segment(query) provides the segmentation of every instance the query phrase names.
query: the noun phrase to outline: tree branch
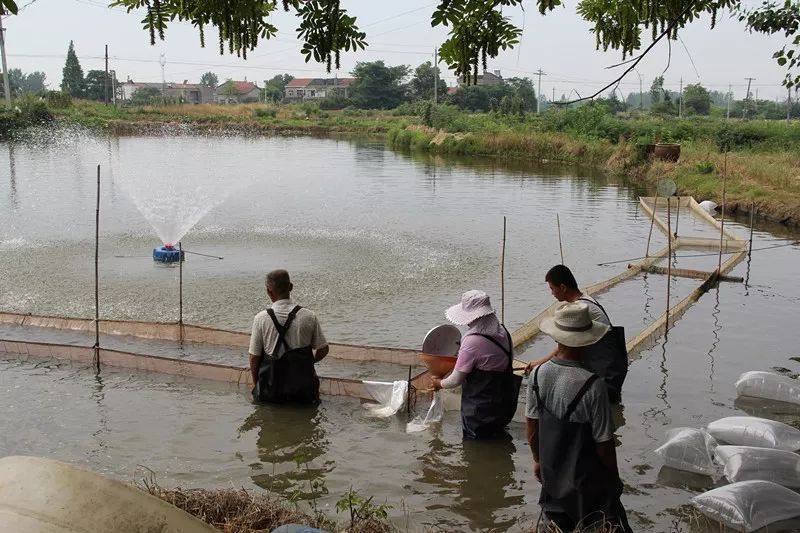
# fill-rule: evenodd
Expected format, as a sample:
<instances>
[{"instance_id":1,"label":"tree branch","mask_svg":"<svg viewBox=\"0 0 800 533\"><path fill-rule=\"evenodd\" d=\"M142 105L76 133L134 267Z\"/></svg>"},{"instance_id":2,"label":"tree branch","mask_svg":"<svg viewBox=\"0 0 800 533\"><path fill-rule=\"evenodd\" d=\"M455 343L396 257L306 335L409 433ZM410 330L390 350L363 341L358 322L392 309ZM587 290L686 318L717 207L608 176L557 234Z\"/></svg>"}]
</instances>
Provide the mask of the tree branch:
<instances>
[{"instance_id":1,"label":"tree branch","mask_svg":"<svg viewBox=\"0 0 800 533\"><path fill-rule=\"evenodd\" d=\"M560 102L555 104L559 106L566 106L588 100L592 100L608 89L620 83L639 63L658 43L663 37L669 35L685 16L689 14L693 8L696 2L696 0L689 3L682 13L676 18L671 21L670 23L636 59L630 65L621 75L608 84L589 96L566 102Z\"/></svg>"}]
</instances>

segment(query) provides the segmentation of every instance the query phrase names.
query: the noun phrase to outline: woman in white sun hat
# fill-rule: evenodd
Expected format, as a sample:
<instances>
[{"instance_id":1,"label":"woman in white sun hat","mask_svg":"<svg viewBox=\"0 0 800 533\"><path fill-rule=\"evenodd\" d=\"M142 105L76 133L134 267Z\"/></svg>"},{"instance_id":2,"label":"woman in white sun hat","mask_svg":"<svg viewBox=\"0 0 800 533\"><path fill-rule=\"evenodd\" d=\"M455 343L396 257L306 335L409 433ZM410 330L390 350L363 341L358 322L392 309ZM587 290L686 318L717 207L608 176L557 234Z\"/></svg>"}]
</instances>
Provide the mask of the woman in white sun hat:
<instances>
[{"instance_id":1,"label":"woman in white sun hat","mask_svg":"<svg viewBox=\"0 0 800 533\"><path fill-rule=\"evenodd\" d=\"M486 293L477 289L463 293L461 302L448 308L445 312L446 319L457 325L469 327L462 339L454 371L445 379L433 379L434 389L462 386L461 412L463 435L465 439L488 439L506 436L505 427L512 419L516 410L521 379L512 373L513 346L510 334L499 321Z\"/></svg>"}]
</instances>

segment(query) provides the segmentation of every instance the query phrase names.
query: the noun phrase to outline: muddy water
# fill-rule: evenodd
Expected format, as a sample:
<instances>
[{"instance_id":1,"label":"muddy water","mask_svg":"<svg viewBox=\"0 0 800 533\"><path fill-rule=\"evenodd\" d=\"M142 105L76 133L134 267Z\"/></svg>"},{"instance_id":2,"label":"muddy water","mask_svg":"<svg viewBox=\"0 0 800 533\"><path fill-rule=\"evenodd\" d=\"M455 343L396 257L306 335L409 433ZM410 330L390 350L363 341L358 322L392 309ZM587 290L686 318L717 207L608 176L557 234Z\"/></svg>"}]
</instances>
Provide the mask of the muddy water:
<instances>
[{"instance_id":1,"label":"muddy water","mask_svg":"<svg viewBox=\"0 0 800 533\"><path fill-rule=\"evenodd\" d=\"M115 180L124 173L139 172L148 180L147 153L167 149L180 164L170 172L202 172L212 164L252 176L252 183L208 214L183 239L187 249L226 257L222 261L191 255L185 270L185 314L190 322L246 330L253 315L264 306L263 273L284 265L295 273L296 299L319 311L330 340L414 347L428 328L442 321L442 310L468 288L483 287L497 299L499 245L503 214L509 218L505 322L516 328L551 301L542 280L546 268L559 261L555 214L560 213L566 260L584 285L616 275L627 263L599 267L597 263L641 257L647 241L648 220L636 207L636 192L573 168L502 168L483 161L454 162L397 155L379 144L310 139L195 138L191 137L97 139L71 134L0 150L0 309L48 314L92 315L93 193L94 165L103 164L101 265L102 287L101 314L110 318L175 319L177 271L154 266L148 256L158 239ZM372 420L356 401L333 399L310 411L251 406L244 390L203 382L107 370L101 376L61 362L3 360L0 364L0 454L31 453L76 462L127 480L142 475L144 464L166 485L259 487L308 500L312 497L309 480L325 484L313 497L333 514L333 504L350 486L394 506L391 514L401 527L439 526L447 530L520 530L536 521L538 493L521 424L513 426L511 443L466 445L461 443L458 413L449 413L439 430L406 436L403 419ZM767 368L800 373L795 319L800 297L796 275L800 249L795 245L757 252L731 274L746 277L748 284L725 284L705 295L658 345L642 353L631 366L616 434L626 502L637 531L667 531L691 495L715 485L713 480L662 469L652 453L672 426L699 426L724 415L751 413L800 425L800 409L736 399L732 383L742 371ZM613 319L626 327L629 338L664 311L666 277L651 275L626 282L600 297ZM785 244L798 237L765 227L755 231L754 248ZM717 257L682 257L673 264L688 268L713 268ZM672 303L695 287L692 280L672 279ZM541 340L520 356L526 359L551 348ZM665 245L657 234L651 247Z\"/></svg>"}]
</instances>

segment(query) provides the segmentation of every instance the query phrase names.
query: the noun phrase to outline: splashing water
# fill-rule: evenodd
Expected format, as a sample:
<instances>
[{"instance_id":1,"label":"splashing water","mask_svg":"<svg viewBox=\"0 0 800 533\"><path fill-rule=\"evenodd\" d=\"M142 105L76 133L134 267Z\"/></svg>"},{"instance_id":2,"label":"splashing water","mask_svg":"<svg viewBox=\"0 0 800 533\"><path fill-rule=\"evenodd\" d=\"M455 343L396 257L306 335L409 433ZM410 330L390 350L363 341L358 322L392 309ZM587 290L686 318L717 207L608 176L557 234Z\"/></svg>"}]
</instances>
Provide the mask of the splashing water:
<instances>
[{"instance_id":1,"label":"splashing water","mask_svg":"<svg viewBox=\"0 0 800 533\"><path fill-rule=\"evenodd\" d=\"M251 183L252 175L234 171L232 167L219 163L219 158L210 156L214 150L214 143L208 139L203 150L197 150L197 137L191 137L191 144L187 144L187 137L165 137L159 141L159 151L150 153L143 165L138 159L128 158L121 151L115 173L123 189L131 198L135 205L165 244L176 244L205 216L234 193ZM186 150L193 149L187 161Z\"/></svg>"}]
</instances>

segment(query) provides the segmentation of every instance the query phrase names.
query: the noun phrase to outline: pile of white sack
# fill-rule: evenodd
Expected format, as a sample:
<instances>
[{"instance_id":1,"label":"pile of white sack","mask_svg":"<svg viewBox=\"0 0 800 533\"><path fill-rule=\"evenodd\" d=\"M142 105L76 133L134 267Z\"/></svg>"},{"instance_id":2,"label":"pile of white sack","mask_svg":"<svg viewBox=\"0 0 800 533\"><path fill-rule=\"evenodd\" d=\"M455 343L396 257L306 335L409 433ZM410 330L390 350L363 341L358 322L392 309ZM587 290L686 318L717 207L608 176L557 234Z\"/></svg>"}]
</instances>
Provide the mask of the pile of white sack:
<instances>
[{"instance_id":1,"label":"pile of white sack","mask_svg":"<svg viewBox=\"0 0 800 533\"><path fill-rule=\"evenodd\" d=\"M662 458L665 466L718 479L724 477L730 484L719 487L693 498L691 502L700 512L734 530L748 533L778 521L800 517L800 469L800 430L778 421L749 416L731 416L714 421L701 429L684 427L667 430L666 442L654 452ZM755 371L742 374L736 384L737 395L800 404L800 380L774 373Z\"/></svg>"}]
</instances>

